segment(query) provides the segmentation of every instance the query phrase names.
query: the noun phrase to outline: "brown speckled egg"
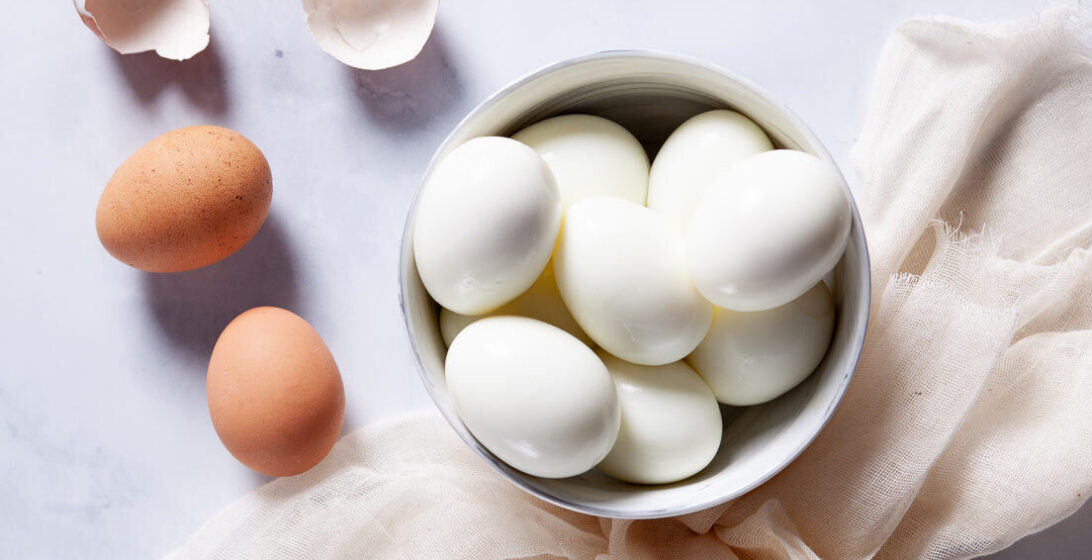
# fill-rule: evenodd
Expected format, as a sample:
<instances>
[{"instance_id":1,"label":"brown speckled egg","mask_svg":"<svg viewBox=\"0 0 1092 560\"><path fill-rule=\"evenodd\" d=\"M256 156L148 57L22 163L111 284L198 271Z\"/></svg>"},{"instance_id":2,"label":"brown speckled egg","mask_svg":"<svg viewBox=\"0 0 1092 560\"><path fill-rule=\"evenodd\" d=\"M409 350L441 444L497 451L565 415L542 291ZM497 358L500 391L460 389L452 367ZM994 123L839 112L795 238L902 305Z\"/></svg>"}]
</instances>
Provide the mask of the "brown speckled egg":
<instances>
[{"instance_id":1,"label":"brown speckled egg","mask_svg":"<svg viewBox=\"0 0 1092 560\"><path fill-rule=\"evenodd\" d=\"M101 243L117 259L136 268L151 272L177 272L206 266L225 258L243 246L258 232L268 213L272 195L271 172L264 155L253 143L235 131L215 126L193 126L168 132L148 142L122 163L104 189L97 208L96 227Z\"/></svg>"},{"instance_id":2,"label":"brown speckled egg","mask_svg":"<svg viewBox=\"0 0 1092 560\"><path fill-rule=\"evenodd\" d=\"M290 476L305 472L323 459L338 439L344 416L344 392L340 373L332 355L319 335L304 319L286 310L273 307L260 307L246 311L234 319L222 332L212 352L207 375L207 396L212 422L220 439L235 458L252 469L271 476Z\"/></svg>"}]
</instances>

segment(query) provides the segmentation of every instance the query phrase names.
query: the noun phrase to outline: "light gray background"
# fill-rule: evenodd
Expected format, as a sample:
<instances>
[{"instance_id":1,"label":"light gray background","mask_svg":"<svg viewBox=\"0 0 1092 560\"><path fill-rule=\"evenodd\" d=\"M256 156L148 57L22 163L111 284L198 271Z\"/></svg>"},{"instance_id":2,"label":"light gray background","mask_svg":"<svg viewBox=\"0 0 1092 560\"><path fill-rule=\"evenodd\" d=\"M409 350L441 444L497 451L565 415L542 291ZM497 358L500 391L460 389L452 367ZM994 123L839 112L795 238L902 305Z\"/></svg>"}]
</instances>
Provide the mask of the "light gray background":
<instances>
[{"instance_id":1,"label":"light gray background","mask_svg":"<svg viewBox=\"0 0 1092 560\"><path fill-rule=\"evenodd\" d=\"M404 214L427 159L449 129L478 101L521 74L562 58L605 49L648 48L678 52L714 62L758 83L793 108L818 133L852 177L848 155L860 125L867 88L883 40L896 23L911 16L944 13L978 19L1009 18L1033 13L1039 2L1022 0L951 2L677 2L552 0L537 2L444 0L434 35L417 61L387 72L351 70L321 52L309 35L299 1L212 0L212 44L206 52L183 64L163 61L151 54L118 57L85 29L67 0L6 2L0 28L0 176L0 264L0 556L8 558L154 558L174 548L216 511L266 480L237 464L219 443L204 404L204 369L217 332L238 312L258 304L280 305L304 315L323 336L339 361L347 392L347 430L403 411L431 407L412 365L397 303L396 264ZM269 221L254 240L231 259L206 269L177 275L150 275L128 268L106 255L94 233L94 211L100 191L118 164L141 144L170 128L210 122L240 130L265 150L274 174L274 199ZM1080 515L1003 553L999 558L1092 558L1092 511Z\"/></svg>"}]
</instances>

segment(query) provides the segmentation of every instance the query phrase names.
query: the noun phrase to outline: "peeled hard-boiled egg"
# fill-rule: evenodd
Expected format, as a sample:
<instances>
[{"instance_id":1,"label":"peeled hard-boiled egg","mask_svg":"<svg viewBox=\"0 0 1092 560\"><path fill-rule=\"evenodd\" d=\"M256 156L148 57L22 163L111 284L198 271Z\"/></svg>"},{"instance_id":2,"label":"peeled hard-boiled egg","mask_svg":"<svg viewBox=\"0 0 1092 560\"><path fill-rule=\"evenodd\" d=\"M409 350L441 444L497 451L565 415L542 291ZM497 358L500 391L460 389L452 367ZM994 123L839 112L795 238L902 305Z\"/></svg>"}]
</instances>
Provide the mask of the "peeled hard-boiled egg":
<instances>
[{"instance_id":1,"label":"peeled hard-boiled egg","mask_svg":"<svg viewBox=\"0 0 1092 560\"><path fill-rule=\"evenodd\" d=\"M697 373L684 362L680 361L660 366L644 366L625 362L600 350L599 355L610 372L616 386L621 407L621 425L617 440L607 457L599 464L599 469L614 478L638 484L661 484L679 481L699 472L712 461L720 445L722 434L722 420L717 402L711 390Z\"/></svg>"},{"instance_id":2,"label":"peeled hard-boiled egg","mask_svg":"<svg viewBox=\"0 0 1092 560\"><path fill-rule=\"evenodd\" d=\"M707 333L714 309L693 287L688 277L681 238L649 209L628 200L601 197L578 202L569 209L553 263L558 287L563 300L582 329L602 348L627 361L647 365L660 365L680 360L692 351Z\"/></svg>"},{"instance_id":3,"label":"peeled hard-boiled egg","mask_svg":"<svg viewBox=\"0 0 1092 560\"><path fill-rule=\"evenodd\" d=\"M577 201L598 196L611 196L626 199L643 205L646 199L649 177L649 161L643 148L636 138L621 126L609 120L591 115L575 114L551 118L534 124L515 134L512 138L534 148L542 157L556 177L563 207L567 208Z\"/></svg>"},{"instance_id":4,"label":"peeled hard-boiled egg","mask_svg":"<svg viewBox=\"0 0 1092 560\"><path fill-rule=\"evenodd\" d=\"M272 307L259 307L242 313L225 328L216 343L208 366L207 387L208 405L214 427L222 442L235 458L252 469L271 476L291 476L307 471L326 456L338 438L343 421L345 402L342 380L333 356L317 332L302 318L286 310Z\"/></svg>"},{"instance_id":5,"label":"peeled hard-boiled egg","mask_svg":"<svg viewBox=\"0 0 1092 560\"><path fill-rule=\"evenodd\" d=\"M272 195L271 172L264 155L253 143L235 131L215 126L193 126L167 132L144 145L121 164L107 184L101 196L96 213L96 229L102 245L117 259L136 268L151 272L178 272L197 268L217 262L238 250L258 232L268 213Z\"/></svg>"},{"instance_id":6,"label":"peeled hard-boiled egg","mask_svg":"<svg viewBox=\"0 0 1092 560\"><path fill-rule=\"evenodd\" d=\"M422 282L431 296L443 307L464 315L478 315L494 310L515 298L529 288L545 269L555 245L561 221L562 209L554 177L540 156L528 146L508 138L481 136L458 146L439 162L423 187L416 211L413 242L415 259Z\"/></svg>"},{"instance_id":7,"label":"peeled hard-boiled egg","mask_svg":"<svg viewBox=\"0 0 1092 560\"><path fill-rule=\"evenodd\" d=\"M717 308L709 334L687 360L709 385L719 401L730 405L745 406L767 402L787 392L808 377L823 359L832 338L835 314L831 296L824 283L820 282L800 297L784 305L769 310L753 312L737 312Z\"/></svg>"},{"instance_id":8,"label":"peeled hard-boiled egg","mask_svg":"<svg viewBox=\"0 0 1092 560\"><path fill-rule=\"evenodd\" d=\"M542 274L528 290L512 301L492 312L482 316L472 316L458 314L442 307L439 317L440 331L445 344L449 346L456 336L468 325L486 316L511 315L527 317L539 320L560 328L571 334L588 346L594 346L594 342L583 332L562 301L557 287L552 266L548 265Z\"/></svg>"},{"instance_id":9,"label":"peeled hard-boiled egg","mask_svg":"<svg viewBox=\"0 0 1092 560\"><path fill-rule=\"evenodd\" d=\"M706 190L711 186L714 179L736 163L752 155L773 149L773 145L763 130L751 120L737 112L726 110L713 110L692 117L677 128L668 138L656 156L650 171L647 205L681 232L686 233L692 215Z\"/></svg>"},{"instance_id":10,"label":"peeled hard-boiled egg","mask_svg":"<svg viewBox=\"0 0 1092 560\"><path fill-rule=\"evenodd\" d=\"M792 150L776 150L757 154L735 165L717 179L704 195L692 218L687 240L690 277L701 294L718 307L739 311L753 311L773 308L792 301L812 287L835 266L846 248L851 219L849 203L837 170L831 165L810 154Z\"/></svg>"},{"instance_id":11,"label":"peeled hard-boiled egg","mask_svg":"<svg viewBox=\"0 0 1092 560\"><path fill-rule=\"evenodd\" d=\"M605 366L595 353L570 334L544 322L522 317L502 316L481 319L466 327L450 345L445 364L446 383L460 418L472 434L491 452L510 466L531 475L552 478L575 476L592 468L606 456L619 434L620 411L616 389Z\"/></svg>"}]
</instances>

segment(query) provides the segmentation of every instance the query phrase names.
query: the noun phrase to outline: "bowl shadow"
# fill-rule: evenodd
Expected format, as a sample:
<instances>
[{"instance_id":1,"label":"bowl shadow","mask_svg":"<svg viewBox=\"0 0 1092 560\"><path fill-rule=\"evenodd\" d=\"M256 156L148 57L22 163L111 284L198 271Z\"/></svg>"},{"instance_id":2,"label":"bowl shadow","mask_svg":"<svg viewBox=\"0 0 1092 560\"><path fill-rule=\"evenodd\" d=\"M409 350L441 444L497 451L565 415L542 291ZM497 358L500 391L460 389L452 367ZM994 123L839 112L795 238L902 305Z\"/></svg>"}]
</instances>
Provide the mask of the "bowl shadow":
<instances>
[{"instance_id":1,"label":"bowl shadow","mask_svg":"<svg viewBox=\"0 0 1092 560\"><path fill-rule=\"evenodd\" d=\"M250 308L269 305L284 308L305 316L301 307L298 276L292 252L278 218L271 213L256 236L236 253L217 263L195 270L171 274L143 273L143 294L156 325L173 345L201 359L207 359L221 331L238 314Z\"/></svg>"}]
</instances>

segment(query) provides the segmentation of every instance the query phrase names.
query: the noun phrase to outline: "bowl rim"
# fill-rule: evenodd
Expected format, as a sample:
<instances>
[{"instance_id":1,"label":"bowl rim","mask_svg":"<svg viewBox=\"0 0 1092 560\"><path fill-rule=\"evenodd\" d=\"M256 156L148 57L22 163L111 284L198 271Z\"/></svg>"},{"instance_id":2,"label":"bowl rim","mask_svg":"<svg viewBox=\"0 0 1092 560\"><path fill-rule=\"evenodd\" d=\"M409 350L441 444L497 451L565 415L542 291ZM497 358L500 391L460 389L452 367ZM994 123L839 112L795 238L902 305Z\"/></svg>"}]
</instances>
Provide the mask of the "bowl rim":
<instances>
[{"instance_id":1,"label":"bowl rim","mask_svg":"<svg viewBox=\"0 0 1092 560\"><path fill-rule=\"evenodd\" d=\"M433 152L417 184L405 217L399 257L398 284L398 300L419 378L444 419L464 443L505 479L534 497L574 512L614 519L657 519L692 513L720 505L749 493L781 472L800 456L825 429L843 399L860 361L871 316L872 293L870 256L866 237L855 198L843 173L825 146L797 114L760 86L719 66L694 57L659 50L637 49L611 49L581 55L550 63L515 78L476 105L453 127ZM643 510L634 512L620 512L575 502L549 494L516 476L472 436L468 439L443 411L443 406L434 389L422 359L405 294L408 288L406 272L409 258L408 241L412 235L412 221L424 183L440 156L468 122L526 84L565 68L594 61L628 58L650 59L695 67L717 74L734 82L777 108L796 129L812 143L821 158L835 167L850 205L852 217L850 239L859 234L863 275L861 284L864 297L860 329L851 340L853 348L852 365L839 381L835 394L824 411L822 420L805 440L776 466L733 493L718 496L680 508Z\"/></svg>"}]
</instances>

